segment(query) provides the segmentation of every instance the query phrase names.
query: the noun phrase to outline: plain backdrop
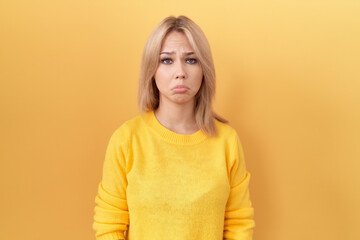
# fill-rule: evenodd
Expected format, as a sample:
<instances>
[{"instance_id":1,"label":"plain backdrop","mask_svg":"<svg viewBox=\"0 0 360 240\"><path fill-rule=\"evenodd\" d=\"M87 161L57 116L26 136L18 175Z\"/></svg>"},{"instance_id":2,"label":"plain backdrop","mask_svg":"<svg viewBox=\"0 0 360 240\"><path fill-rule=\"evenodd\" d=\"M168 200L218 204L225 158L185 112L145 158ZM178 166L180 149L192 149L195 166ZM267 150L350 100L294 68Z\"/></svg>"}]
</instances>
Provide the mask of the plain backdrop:
<instances>
[{"instance_id":1,"label":"plain backdrop","mask_svg":"<svg viewBox=\"0 0 360 240\"><path fill-rule=\"evenodd\" d=\"M14 1L0 2L0 220L0 239L55 240L95 239L92 228L94 201L101 176L105 150L111 135L123 122L137 115L137 83L142 50L146 40L153 28L164 18L170 15L186 15L195 21L204 31L211 45L217 73L217 92L214 107L218 113L228 119L239 135L243 144L247 166L252 175L250 190L255 212L256 226L254 240L302 240L306 239L343 240L360 239L360 175L360 70L360 2L356 0L272 0L214 1L202 0L162 1L158 0L110 1L81 0L49 1Z\"/></svg>"}]
</instances>

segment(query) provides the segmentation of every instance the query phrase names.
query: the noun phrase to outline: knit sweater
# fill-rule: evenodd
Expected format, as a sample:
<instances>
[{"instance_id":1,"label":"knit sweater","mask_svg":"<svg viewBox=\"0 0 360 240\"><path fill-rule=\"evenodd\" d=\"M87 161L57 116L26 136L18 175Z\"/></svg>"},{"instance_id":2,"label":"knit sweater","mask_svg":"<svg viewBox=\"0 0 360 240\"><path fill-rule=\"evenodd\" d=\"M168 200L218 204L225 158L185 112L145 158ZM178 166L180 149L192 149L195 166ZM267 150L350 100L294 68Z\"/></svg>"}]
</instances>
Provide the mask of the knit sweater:
<instances>
[{"instance_id":1,"label":"knit sweater","mask_svg":"<svg viewBox=\"0 0 360 240\"><path fill-rule=\"evenodd\" d=\"M228 125L215 120L218 133L217 137L208 137L201 131L188 135L180 134L173 132L161 125L152 110L125 122L113 133L109 141L105 156L102 179L98 186L93 227L95 231L97 240L113 240L117 239L140 240L154 239L159 240L220 240L224 239L245 240L251 240L254 226L252 203L249 198L249 191L248 187L250 175L245 167L244 156L239 138L235 130Z\"/></svg>"}]
</instances>

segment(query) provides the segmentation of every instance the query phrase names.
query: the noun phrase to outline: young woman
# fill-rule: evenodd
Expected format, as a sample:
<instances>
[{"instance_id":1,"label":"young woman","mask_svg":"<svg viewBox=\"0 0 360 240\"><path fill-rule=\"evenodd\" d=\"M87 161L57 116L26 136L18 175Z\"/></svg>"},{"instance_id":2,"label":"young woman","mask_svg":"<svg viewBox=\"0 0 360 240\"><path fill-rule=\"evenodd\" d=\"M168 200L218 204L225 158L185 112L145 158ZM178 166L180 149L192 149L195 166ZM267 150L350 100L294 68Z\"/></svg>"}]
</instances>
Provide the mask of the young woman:
<instances>
[{"instance_id":1,"label":"young woman","mask_svg":"<svg viewBox=\"0 0 360 240\"><path fill-rule=\"evenodd\" d=\"M106 153L103 170L103 178L99 185L93 226L98 240L113 240L118 239L139 240L160 239L175 240L220 240L224 239L251 240L254 226L253 210L249 195L248 185L250 176L245 167L244 157L240 141L235 130L213 111L212 102L215 92L215 71L209 45L201 29L186 16L165 18L152 32L144 48L139 81L139 106L142 114L122 124L111 136Z\"/></svg>"}]
</instances>

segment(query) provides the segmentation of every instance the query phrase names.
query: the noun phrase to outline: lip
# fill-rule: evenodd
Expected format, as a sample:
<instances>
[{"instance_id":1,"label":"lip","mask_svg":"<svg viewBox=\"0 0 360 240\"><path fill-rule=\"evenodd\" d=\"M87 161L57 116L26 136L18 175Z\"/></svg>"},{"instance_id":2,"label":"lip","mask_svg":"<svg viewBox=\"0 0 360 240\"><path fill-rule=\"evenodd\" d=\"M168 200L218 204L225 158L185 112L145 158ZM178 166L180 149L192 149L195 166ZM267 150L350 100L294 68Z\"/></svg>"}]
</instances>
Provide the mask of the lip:
<instances>
[{"instance_id":1,"label":"lip","mask_svg":"<svg viewBox=\"0 0 360 240\"><path fill-rule=\"evenodd\" d=\"M187 86L183 85L178 85L173 88L172 89L174 92L179 93L183 93L189 90L189 88Z\"/></svg>"}]
</instances>

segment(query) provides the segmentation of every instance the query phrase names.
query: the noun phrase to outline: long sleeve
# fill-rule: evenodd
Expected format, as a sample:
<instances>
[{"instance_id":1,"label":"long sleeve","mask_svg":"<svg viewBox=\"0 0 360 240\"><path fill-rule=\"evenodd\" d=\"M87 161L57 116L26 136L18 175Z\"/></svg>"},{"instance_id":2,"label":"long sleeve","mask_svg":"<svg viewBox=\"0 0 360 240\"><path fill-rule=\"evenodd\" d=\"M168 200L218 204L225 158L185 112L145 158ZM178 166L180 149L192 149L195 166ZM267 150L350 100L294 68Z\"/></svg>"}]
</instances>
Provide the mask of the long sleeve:
<instances>
[{"instance_id":1,"label":"long sleeve","mask_svg":"<svg viewBox=\"0 0 360 240\"><path fill-rule=\"evenodd\" d=\"M254 211L249 196L249 186L250 174L246 170L243 152L240 140L236 134L236 138L232 153L229 160L230 162L229 176L230 180L230 194L226 206L224 224L224 230L223 237L227 240L251 240L255 223L253 219L253 215Z\"/></svg>"},{"instance_id":2,"label":"long sleeve","mask_svg":"<svg viewBox=\"0 0 360 240\"><path fill-rule=\"evenodd\" d=\"M94 211L95 212L94 217L93 229L96 231L96 240L106 240L125 239L124 232L128 229L129 221L129 217L126 194L127 183L126 172L126 157L128 150L128 141L126 134L119 128L111 137L106 151L104 163L102 180L98 187L98 193L95 199L96 205Z\"/></svg>"}]
</instances>

